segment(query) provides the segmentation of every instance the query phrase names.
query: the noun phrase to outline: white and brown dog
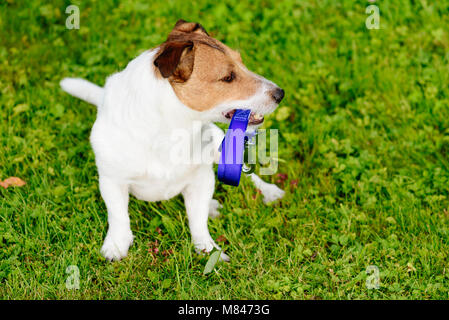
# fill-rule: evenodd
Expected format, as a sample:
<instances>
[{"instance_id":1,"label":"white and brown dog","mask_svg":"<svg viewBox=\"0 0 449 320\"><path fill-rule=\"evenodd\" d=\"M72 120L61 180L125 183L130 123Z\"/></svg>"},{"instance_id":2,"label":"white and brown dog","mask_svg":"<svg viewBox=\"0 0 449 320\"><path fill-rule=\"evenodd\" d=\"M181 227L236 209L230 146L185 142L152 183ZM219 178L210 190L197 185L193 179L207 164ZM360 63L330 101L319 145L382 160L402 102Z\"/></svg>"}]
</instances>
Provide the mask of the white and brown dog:
<instances>
[{"instance_id":1,"label":"white and brown dog","mask_svg":"<svg viewBox=\"0 0 449 320\"><path fill-rule=\"evenodd\" d=\"M159 201L169 199L181 193L184 198L192 240L197 251L209 252L214 248L220 249L210 235L208 229L208 216L214 217L218 215L219 203L213 199L215 180L212 163L173 163L171 148L174 131L183 129L189 143L197 138L192 126L200 121L203 127L212 131L211 144L216 152L214 160L218 159L218 148L224 136L223 131L215 126L213 122L229 123L234 109L251 109L250 126L263 123L263 115L272 112L283 98L285 92L272 82L250 71L244 66L240 54L208 35L200 24L179 20L165 42L156 48L146 51L130 62L124 70L107 78L104 89L83 79L67 78L60 82L63 90L98 107L97 117L91 133L90 140L95 154L99 177L100 191L107 207L109 227L101 251L106 259L118 260L126 256L133 239L128 212L129 193L144 201ZM266 183L254 174L250 174L251 179L263 194L266 203L283 197L284 192L274 185ZM228 256L222 252L221 259L228 260Z\"/></svg>"}]
</instances>

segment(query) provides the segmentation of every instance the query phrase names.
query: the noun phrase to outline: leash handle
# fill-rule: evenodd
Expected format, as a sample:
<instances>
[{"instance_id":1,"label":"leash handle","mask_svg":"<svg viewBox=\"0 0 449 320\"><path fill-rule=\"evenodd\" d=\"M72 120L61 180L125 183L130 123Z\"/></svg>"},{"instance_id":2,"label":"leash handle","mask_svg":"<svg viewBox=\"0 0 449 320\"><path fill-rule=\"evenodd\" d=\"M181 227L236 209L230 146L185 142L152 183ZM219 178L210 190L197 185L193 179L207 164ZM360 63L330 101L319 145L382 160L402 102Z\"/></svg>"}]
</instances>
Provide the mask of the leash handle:
<instances>
[{"instance_id":1,"label":"leash handle","mask_svg":"<svg viewBox=\"0 0 449 320\"><path fill-rule=\"evenodd\" d=\"M218 167L218 173L217 171L218 180L226 184L238 187L240 179L244 160L245 135L251 112L250 110L236 109L228 129L221 145L221 155Z\"/></svg>"}]
</instances>

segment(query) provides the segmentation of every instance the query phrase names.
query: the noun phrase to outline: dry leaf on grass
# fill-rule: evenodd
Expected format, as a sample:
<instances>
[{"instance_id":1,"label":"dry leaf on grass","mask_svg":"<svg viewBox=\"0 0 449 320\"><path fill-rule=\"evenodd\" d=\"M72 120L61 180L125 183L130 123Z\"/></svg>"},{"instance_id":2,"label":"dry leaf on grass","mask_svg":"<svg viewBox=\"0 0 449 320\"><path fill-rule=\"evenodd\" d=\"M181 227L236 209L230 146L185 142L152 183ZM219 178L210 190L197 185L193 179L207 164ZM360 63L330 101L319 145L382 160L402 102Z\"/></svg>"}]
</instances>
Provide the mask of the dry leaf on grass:
<instances>
[{"instance_id":1,"label":"dry leaf on grass","mask_svg":"<svg viewBox=\"0 0 449 320\"><path fill-rule=\"evenodd\" d=\"M224 235L220 235L216 240L216 242L220 242L227 243L228 241Z\"/></svg>"},{"instance_id":2,"label":"dry leaf on grass","mask_svg":"<svg viewBox=\"0 0 449 320\"><path fill-rule=\"evenodd\" d=\"M10 177L2 181L0 181L0 186L1 186L6 189L7 188L11 186L16 187L21 187L25 185L27 183L21 179L17 177Z\"/></svg>"},{"instance_id":3,"label":"dry leaf on grass","mask_svg":"<svg viewBox=\"0 0 449 320\"><path fill-rule=\"evenodd\" d=\"M280 173L276 174L276 183L278 183L283 184L288 178L288 174L284 173Z\"/></svg>"}]
</instances>

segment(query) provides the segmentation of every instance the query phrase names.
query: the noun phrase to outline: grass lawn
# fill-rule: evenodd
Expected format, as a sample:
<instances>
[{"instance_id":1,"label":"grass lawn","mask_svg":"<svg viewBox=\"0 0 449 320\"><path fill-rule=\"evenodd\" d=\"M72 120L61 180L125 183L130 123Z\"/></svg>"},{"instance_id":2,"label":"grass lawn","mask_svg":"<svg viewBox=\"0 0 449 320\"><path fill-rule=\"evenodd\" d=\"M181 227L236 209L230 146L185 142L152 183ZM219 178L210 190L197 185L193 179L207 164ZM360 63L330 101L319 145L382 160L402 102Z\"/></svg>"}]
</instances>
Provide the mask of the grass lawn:
<instances>
[{"instance_id":1,"label":"grass lawn","mask_svg":"<svg viewBox=\"0 0 449 320\"><path fill-rule=\"evenodd\" d=\"M380 11L380 30L365 27L367 1L226 0L174 1L72 1L80 7L80 30L70 30L65 27L67 1L33 1L5 0L0 5L0 181L14 175L26 181L25 187L0 188L0 299L449 299L449 254L449 1L376 1ZM210 34L240 51L246 66L282 86L287 94L279 109L267 118L263 127L280 129L280 175L264 177L287 191L283 200L266 206L248 180L237 188L217 184L215 196L224 206L221 218L208 222L214 240L219 237L232 262L218 264L213 272L203 275L208 256L196 256L191 244L182 197L159 203L146 203L130 198L131 225L136 238L127 258L119 262L107 263L99 253L107 227L106 208L100 196L93 153L88 140L96 108L61 91L58 82L65 76L83 77L102 85L109 74L123 69L130 60L143 51L162 43L178 18L200 22ZM78 291L66 289L67 266L79 267L80 283ZM371 290L365 283L374 276L365 272L370 265L378 268L381 288ZM157 245L157 255L148 251Z\"/></svg>"}]
</instances>

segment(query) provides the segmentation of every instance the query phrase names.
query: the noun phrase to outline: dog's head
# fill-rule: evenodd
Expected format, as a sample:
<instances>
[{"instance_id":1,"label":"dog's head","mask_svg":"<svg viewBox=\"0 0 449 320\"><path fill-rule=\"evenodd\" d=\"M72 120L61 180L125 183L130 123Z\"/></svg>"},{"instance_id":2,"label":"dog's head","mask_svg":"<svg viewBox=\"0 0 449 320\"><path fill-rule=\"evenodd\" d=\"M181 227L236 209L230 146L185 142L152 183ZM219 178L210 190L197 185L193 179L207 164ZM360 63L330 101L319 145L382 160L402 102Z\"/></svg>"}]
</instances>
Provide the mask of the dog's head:
<instances>
[{"instance_id":1,"label":"dog's head","mask_svg":"<svg viewBox=\"0 0 449 320\"><path fill-rule=\"evenodd\" d=\"M251 126L263 123L263 116L273 111L284 97L284 91L272 82L248 70L243 63L239 53L213 38L209 36L205 29L199 24L179 20L165 42L160 47L154 61L156 73L169 81L175 93L182 103L188 107L200 112L204 117L212 121L227 122L231 119L235 109L248 109L252 111L250 121Z\"/></svg>"}]
</instances>

